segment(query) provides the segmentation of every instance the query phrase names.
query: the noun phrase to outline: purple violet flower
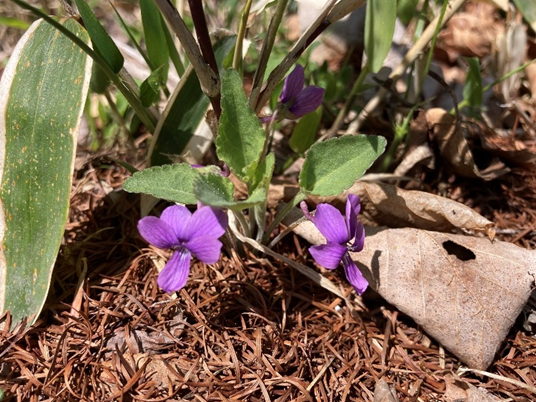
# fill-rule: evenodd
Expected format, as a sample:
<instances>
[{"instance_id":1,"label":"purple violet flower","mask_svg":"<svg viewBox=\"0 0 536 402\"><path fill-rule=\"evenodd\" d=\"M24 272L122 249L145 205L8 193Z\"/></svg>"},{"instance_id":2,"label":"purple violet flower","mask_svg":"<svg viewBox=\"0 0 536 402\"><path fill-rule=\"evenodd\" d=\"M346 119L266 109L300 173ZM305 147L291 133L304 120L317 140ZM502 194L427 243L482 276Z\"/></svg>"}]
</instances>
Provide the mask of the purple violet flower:
<instances>
[{"instance_id":1,"label":"purple violet flower","mask_svg":"<svg viewBox=\"0 0 536 402\"><path fill-rule=\"evenodd\" d=\"M142 237L149 243L161 249L173 249L174 253L159 275L157 283L165 292L170 293L182 289L186 284L190 268L190 262L192 254L206 264L213 264L219 260L222 244L218 239L225 233L228 223L226 213L220 209L207 206L202 206L192 214L185 206L173 205L164 210L160 218L149 216L141 219L138 223L138 229Z\"/></svg>"},{"instance_id":2,"label":"purple violet flower","mask_svg":"<svg viewBox=\"0 0 536 402\"><path fill-rule=\"evenodd\" d=\"M347 197L345 218L334 206L324 203L317 205L316 211L314 217L311 216L304 201L300 205L306 217L314 223L317 228L327 240L326 244L311 246L309 251L316 262L320 265L328 269L335 269L342 262L347 279L359 295L363 294L368 286L368 282L355 264L350 256L349 251L354 252L358 252L362 250L364 246L365 233L363 224L356 218L360 211L360 198L355 195L351 194ZM354 240L351 246L349 243L353 238Z\"/></svg>"},{"instance_id":3,"label":"purple violet flower","mask_svg":"<svg viewBox=\"0 0 536 402\"><path fill-rule=\"evenodd\" d=\"M325 89L313 85L304 87L305 81L304 70L303 66L297 64L292 72L286 77L280 98L280 102L284 107L279 111L278 120L286 118L294 120L314 111L322 104ZM265 123L270 121L273 116L261 117L261 122Z\"/></svg>"}]
</instances>

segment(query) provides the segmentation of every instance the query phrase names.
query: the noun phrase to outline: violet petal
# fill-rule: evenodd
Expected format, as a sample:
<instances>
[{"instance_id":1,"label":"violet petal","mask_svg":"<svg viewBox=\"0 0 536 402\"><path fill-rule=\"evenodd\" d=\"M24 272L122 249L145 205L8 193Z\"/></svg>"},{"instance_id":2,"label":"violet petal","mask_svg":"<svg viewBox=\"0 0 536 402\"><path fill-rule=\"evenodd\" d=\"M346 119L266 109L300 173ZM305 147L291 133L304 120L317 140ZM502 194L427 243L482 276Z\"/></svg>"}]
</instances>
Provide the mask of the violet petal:
<instances>
[{"instance_id":1,"label":"violet petal","mask_svg":"<svg viewBox=\"0 0 536 402\"><path fill-rule=\"evenodd\" d=\"M207 264L212 264L218 261L220 257L222 245L221 241L214 237L210 236L198 236L194 237L188 242L185 245L194 255L198 259Z\"/></svg>"},{"instance_id":2,"label":"violet petal","mask_svg":"<svg viewBox=\"0 0 536 402\"><path fill-rule=\"evenodd\" d=\"M173 205L166 208L162 213L160 219L167 223L173 230L176 236L179 241L184 241L190 238L190 227L189 223L191 219L192 213L184 206L177 205Z\"/></svg>"},{"instance_id":3,"label":"violet petal","mask_svg":"<svg viewBox=\"0 0 536 402\"><path fill-rule=\"evenodd\" d=\"M368 281L364 278L362 274L356 265L351 258L349 254L346 254L343 259L343 264L345 271L346 276L351 285L352 285L358 294L361 295L364 293L368 286Z\"/></svg>"},{"instance_id":4,"label":"violet petal","mask_svg":"<svg viewBox=\"0 0 536 402\"><path fill-rule=\"evenodd\" d=\"M161 219L153 216L147 216L147 217L140 219L137 226L140 234L147 242L161 249L171 248L178 245L178 241L171 226Z\"/></svg>"},{"instance_id":5,"label":"violet petal","mask_svg":"<svg viewBox=\"0 0 536 402\"><path fill-rule=\"evenodd\" d=\"M297 64L292 72L285 78L283 89L280 98L281 103L287 103L297 97L301 91L304 85L305 80L304 75L304 69L301 65Z\"/></svg>"},{"instance_id":6,"label":"violet petal","mask_svg":"<svg viewBox=\"0 0 536 402\"><path fill-rule=\"evenodd\" d=\"M309 248L309 252L317 263L322 266L328 269L333 269L337 268L343 257L347 252L346 247L332 242L326 244L313 246Z\"/></svg>"},{"instance_id":7,"label":"violet petal","mask_svg":"<svg viewBox=\"0 0 536 402\"><path fill-rule=\"evenodd\" d=\"M185 248L181 247L179 250L175 251L171 258L160 273L158 277L157 283L165 292L170 293L182 289L186 284L190 269L191 253Z\"/></svg>"},{"instance_id":8,"label":"violet petal","mask_svg":"<svg viewBox=\"0 0 536 402\"><path fill-rule=\"evenodd\" d=\"M356 227L353 236L355 239L352 244L349 248L350 251L354 252L358 252L362 251L364 247L365 237L365 231L363 226L361 222L357 221Z\"/></svg>"},{"instance_id":9,"label":"violet petal","mask_svg":"<svg viewBox=\"0 0 536 402\"><path fill-rule=\"evenodd\" d=\"M340 244L346 244L350 239L345 220L340 212L330 204L323 203L318 205L314 217L314 223L317 228L328 241L329 242L334 242Z\"/></svg>"},{"instance_id":10,"label":"violet petal","mask_svg":"<svg viewBox=\"0 0 536 402\"><path fill-rule=\"evenodd\" d=\"M290 106L289 111L291 113L297 118L301 117L316 110L322 103L325 90L326 89L315 86L308 86L299 93L296 97L294 103Z\"/></svg>"},{"instance_id":11,"label":"violet petal","mask_svg":"<svg viewBox=\"0 0 536 402\"><path fill-rule=\"evenodd\" d=\"M190 236L187 241L199 236L210 236L216 238L218 238L224 234L227 228L228 220L226 213L222 209L205 206L200 208L193 214L189 224L190 226Z\"/></svg>"},{"instance_id":12,"label":"violet petal","mask_svg":"<svg viewBox=\"0 0 536 402\"><path fill-rule=\"evenodd\" d=\"M349 194L347 198L345 214L349 232L351 235L355 234L357 221L357 216L360 210L360 199L357 195Z\"/></svg>"}]
</instances>

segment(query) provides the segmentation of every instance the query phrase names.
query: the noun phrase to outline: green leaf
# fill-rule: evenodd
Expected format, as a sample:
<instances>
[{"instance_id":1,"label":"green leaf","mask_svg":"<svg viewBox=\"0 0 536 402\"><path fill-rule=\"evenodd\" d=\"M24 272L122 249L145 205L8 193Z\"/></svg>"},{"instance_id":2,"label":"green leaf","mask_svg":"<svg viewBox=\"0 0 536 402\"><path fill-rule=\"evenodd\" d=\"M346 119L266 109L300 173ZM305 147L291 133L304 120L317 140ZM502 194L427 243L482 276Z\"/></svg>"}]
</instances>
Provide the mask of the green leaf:
<instances>
[{"instance_id":1,"label":"green leaf","mask_svg":"<svg viewBox=\"0 0 536 402\"><path fill-rule=\"evenodd\" d=\"M159 10L153 0L140 0L139 2L146 45L148 57L151 62L151 68L153 71L160 67L163 67L162 82L166 82L169 68L169 51L165 31L167 28L162 18Z\"/></svg>"},{"instance_id":2,"label":"green leaf","mask_svg":"<svg viewBox=\"0 0 536 402\"><path fill-rule=\"evenodd\" d=\"M296 125L289 140L289 147L295 152L301 154L305 152L315 141L318 128L322 115L322 107L319 107L317 110L302 117Z\"/></svg>"},{"instance_id":3,"label":"green leaf","mask_svg":"<svg viewBox=\"0 0 536 402\"><path fill-rule=\"evenodd\" d=\"M226 163L237 177L247 183L252 179L265 142L265 134L259 119L253 110L249 108L248 100L243 90L242 79L237 71L230 69L222 73L221 92L222 98L221 102L223 111L220 120L219 132L216 142L218 157Z\"/></svg>"},{"instance_id":4,"label":"green leaf","mask_svg":"<svg viewBox=\"0 0 536 402\"><path fill-rule=\"evenodd\" d=\"M52 271L63 236L68 215L70 189L79 127L88 90L92 60L69 39L48 23L38 19L29 29L18 43L5 70L0 83L0 186L0 232L1 236L0 261L0 315L9 310L15 323L27 316L29 325L35 321L41 310L48 292ZM85 43L89 43L89 36L82 26L73 19L67 19L61 23Z\"/></svg>"},{"instance_id":5,"label":"green leaf","mask_svg":"<svg viewBox=\"0 0 536 402\"><path fill-rule=\"evenodd\" d=\"M306 156L300 176L300 188L306 194L321 196L328 196L337 195L352 186L355 181L360 178L378 157L384 152L386 144L385 138L379 136L357 135L355 136L345 136L318 143L312 146Z\"/></svg>"},{"instance_id":6,"label":"green leaf","mask_svg":"<svg viewBox=\"0 0 536 402\"><path fill-rule=\"evenodd\" d=\"M533 0L513 0L514 4L521 13L530 26L531 26L532 30L536 32L536 2Z\"/></svg>"},{"instance_id":7,"label":"green leaf","mask_svg":"<svg viewBox=\"0 0 536 402\"><path fill-rule=\"evenodd\" d=\"M170 155L181 155L203 119L210 104L209 98L203 93L196 74L191 70L187 75L181 77L180 85L168 102L153 138L155 145L151 155L151 166L163 165L171 162ZM230 36L216 43L214 50L216 59L219 66L234 46L237 36Z\"/></svg>"},{"instance_id":8,"label":"green leaf","mask_svg":"<svg viewBox=\"0 0 536 402\"><path fill-rule=\"evenodd\" d=\"M397 12L398 16L403 24L407 26L411 20L417 13L417 6L420 0L398 0Z\"/></svg>"},{"instance_id":9,"label":"green leaf","mask_svg":"<svg viewBox=\"0 0 536 402\"><path fill-rule=\"evenodd\" d=\"M254 190L261 187L265 188L266 192L268 192L268 188L273 174L275 163L275 157L274 153L269 153L263 161L259 164L257 168L252 182L251 187Z\"/></svg>"},{"instance_id":10,"label":"green leaf","mask_svg":"<svg viewBox=\"0 0 536 402\"><path fill-rule=\"evenodd\" d=\"M200 202L206 205L238 211L258 205L266 200L266 192L264 188L259 188L253 192L251 196L246 201L234 201L234 186L230 180L218 174L211 173L203 175L199 175L194 182L194 190L197 197Z\"/></svg>"},{"instance_id":11,"label":"green leaf","mask_svg":"<svg viewBox=\"0 0 536 402\"><path fill-rule=\"evenodd\" d=\"M160 96L160 90L164 77L165 72L163 66L161 66L153 71L145 81L141 84L140 89L140 98L143 106L148 107L150 106L158 100Z\"/></svg>"},{"instance_id":12,"label":"green leaf","mask_svg":"<svg viewBox=\"0 0 536 402\"><path fill-rule=\"evenodd\" d=\"M179 164L167 165L148 168L136 173L125 181L123 185L124 190L130 192L148 194L158 198L178 203L189 204L197 204L197 199L195 195L193 186L195 178L199 176L199 171L187 164Z\"/></svg>"},{"instance_id":13,"label":"green leaf","mask_svg":"<svg viewBox=\"0 0 536 402\"><path fill-rule=\"evenodd\" d=\"M88 4L83 0L75 0L76 4L88 33L89 33L96 52L105 60L114 73L118 73L124 65L124 59L116 45L100 23Z\"/></svg>"},{"instance_id":14,"label":"green leaf","mask_svg":"<svg viewBox=\"0 0 536 402\"><path fill-rule=\"evenodd\" d=\"M367 58L367 65L372 73L376 73L380 70L392 44L396 20L397 8L397 0L369 0L366 6L365 29L365 47Z\"/></svg>"},{"instance_id":15,"label":"green leaf","mask_svg":"<svg viewBox=\"0 0 536 402\"><path fill-rule=\"evenodd\" d=\"M463 90L463 95L464 99L467 103L470 108L477 109L482 106L483 98L483 91L481 75L480 63L478 58L465 58L468 63L469 67L465 83Z\"/></svg>"}]
</instances>

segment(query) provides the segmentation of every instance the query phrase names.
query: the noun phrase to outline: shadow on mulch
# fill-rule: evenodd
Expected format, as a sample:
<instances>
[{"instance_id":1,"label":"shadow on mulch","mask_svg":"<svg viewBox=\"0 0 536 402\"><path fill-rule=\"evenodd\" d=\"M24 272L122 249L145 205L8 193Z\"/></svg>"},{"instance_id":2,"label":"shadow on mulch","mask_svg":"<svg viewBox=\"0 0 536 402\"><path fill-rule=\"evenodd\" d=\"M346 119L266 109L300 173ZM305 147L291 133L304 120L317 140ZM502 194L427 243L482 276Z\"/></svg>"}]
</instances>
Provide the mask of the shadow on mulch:
<instances>
[{"instance_id":1,"label":"shadow on mulch","mask_svg":"<svg viewBox=\"0 0 536 402\"><path fill-rule=\"evenodd\" d=\"M352 309L343 301L281 263L251 254L241 257L233 250L211 267L198 262L192 266L188 286L175 296L162 293L156 285L157 272L155 265L163 263L162 252L148 247L136 233L139 199L119 190L127 173L121 168L94 161L77 174L71 204L70 222L56 267L50 295L39 321L29 329L0 332L0 386L6 393L6 400L103 401L115 400L136 401L194 400L199 401L372 401L375 383L382 377L394 385L401 401L445 401L445 374L456 371L460 364L458 360L427 337L413 321L370 292L365 295L363 308ZM517 323L490 372L531 384L536 380L536 339L528 337ZM534 397L528 391L500 380L465 375L464 379L475 385L484 387L495 395L517 401L531 401ZM302 240L289 236L278 251L313 267ZM337 271L325 274L349 292L349 287Z\"/></svg>"}]
</instances>

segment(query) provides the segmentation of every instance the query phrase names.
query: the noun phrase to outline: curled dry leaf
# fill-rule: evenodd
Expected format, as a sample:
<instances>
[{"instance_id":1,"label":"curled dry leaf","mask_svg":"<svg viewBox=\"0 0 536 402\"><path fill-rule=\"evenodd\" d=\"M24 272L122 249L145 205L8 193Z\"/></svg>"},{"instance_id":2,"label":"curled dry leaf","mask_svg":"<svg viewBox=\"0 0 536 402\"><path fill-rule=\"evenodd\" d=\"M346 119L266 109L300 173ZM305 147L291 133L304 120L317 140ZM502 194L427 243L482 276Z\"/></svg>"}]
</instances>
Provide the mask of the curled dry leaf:
<instances>
[{"instance_id":1,"label":"curled dry leaf","mask_svg":"<svg viewBox=\"0 0 536 402\"><path fill-rule=\"evenodd\" d=\"M446 386L445 399L446 402L500 402L505 400L500 399L489 393L486 389L479 387L478 388L454 375L448 373L445 377Z\"/></svg>"},{"instance_id":2,"label":"curled dry leaf","mask_svg":"<svg viewBox=\"0 0 536 402\"><path fill-rule=\"evenodd\" d=\"M502 162L495 157L485 169L479 169L474 160L473 155L462 131L461 127L456 125L456 118L443 109L438 108L434 108L426 111L426 118L428 122L429 129L438 145L441 155L444 160L455 173L467 177L473 178L477 177L486 180L492 180L510 171Z\"/></svg>"},{"instance_id":3,"label":"curled dry leaf","mask_svg":"<svg viewBox=\"0 0 536 402\"><path fill-rule=\"evenodd\" d=\"M373 288L386 300L411 317L428 333L470 367L485 370L492 362L496 353L529 297L536 273L536 252L523 249L509 243L496 241L492 243L488 239L440 233L415 229L387 229L375 228L374 232L368 231L363 252L350 254ZM309 221L295 228L297 233L313 244L320 244L326 241Z\"/></svg>"},{"instance_id":4,"label":"curled dry leaf","mask_svg":"<svg viewBox=\"0 0 536 402\"><path fill-rule=\"evenodd\" d=\"M491 239L493 235L493 223L465 205L452 200L425 192L404 190L392 185L376 183L358 182L350 189L351 193L359 195L361 199L362 208L366 218L379 224L391 227L408 227L445 232L450 232L454 229L460 229L486 232Z\"/></svg>"}]
</instances>

